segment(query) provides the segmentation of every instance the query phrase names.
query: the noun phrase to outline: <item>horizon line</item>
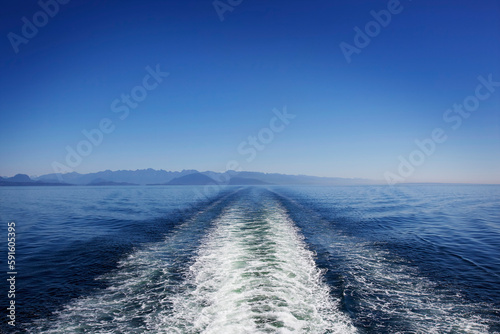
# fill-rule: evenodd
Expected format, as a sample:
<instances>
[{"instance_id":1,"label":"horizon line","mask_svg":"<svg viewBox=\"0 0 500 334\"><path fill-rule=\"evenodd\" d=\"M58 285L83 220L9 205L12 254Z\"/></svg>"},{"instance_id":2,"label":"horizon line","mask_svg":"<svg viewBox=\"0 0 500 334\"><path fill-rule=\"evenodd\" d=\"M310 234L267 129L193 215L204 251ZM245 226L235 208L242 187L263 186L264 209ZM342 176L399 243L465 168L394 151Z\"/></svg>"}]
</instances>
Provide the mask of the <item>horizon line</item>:
<instances>
[{"instance_id":1,"label":"horizon line","mask_svg":"<svg viewBox=\"0 0 500 334\"><path fill-rule=\"evenodd\" d=\"M245 172L250 173L275 174L291 176L301 176L322 178L331 179L360 180L375 182L369 185L388 185L386 181L382 179L372 179L360 177L323 176L304 174L291 174L276 172L269 172L245 170L239 171L234 170L216 171L208 170L202 171L195 169L172 170L149 168L143 168L141 169L118 169L114 170L108 169L91 172L83 173L75 171L66 173L48 173L37 175L31 175L23 173L17 173L12 176L0 176L2 178L9 178L14 177L17 175L26 175L31 178L37 178L48 175L66 175L75 173L81 175L94 174L104 172L131 172L151 170L156 171L162 171L172 173L178 173L186 171L191 171L201 173L205 173L209 172L223 174L228 172L243 173ZM395 185L429 184L466 185L500 185L500 181L486 182L462 181L457 182L457 181L450 182L442 181L415 181L413 182L402 182L394 184Z\"/></svg>"}]
</instances>

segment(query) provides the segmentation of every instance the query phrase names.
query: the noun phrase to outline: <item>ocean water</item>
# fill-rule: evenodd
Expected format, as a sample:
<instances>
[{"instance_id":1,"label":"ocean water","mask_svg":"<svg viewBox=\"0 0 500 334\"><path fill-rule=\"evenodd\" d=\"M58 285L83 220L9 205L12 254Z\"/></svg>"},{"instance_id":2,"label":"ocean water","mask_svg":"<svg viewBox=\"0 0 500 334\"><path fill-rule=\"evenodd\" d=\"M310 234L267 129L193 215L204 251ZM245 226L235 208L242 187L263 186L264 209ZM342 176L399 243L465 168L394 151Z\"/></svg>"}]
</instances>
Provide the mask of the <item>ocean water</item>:
<instances>
[{"instance_id":1,"label":"ocean water","mask_svg":"<svg viewBox=\"0 0 500 334\"><path fill-rule=\"evenodd\" d=\"M203 188L190 186L160 187L0 187L0 233L4 235L0 253L0 272L7 279L7 223L16 223L16 329L7 324L8 283L2 280L0 333L29 333L500 333L500 186L472 185L402 185L397 186L307 187L260 186L212 188L205 197Z\"/></svg>"}]
</instances>

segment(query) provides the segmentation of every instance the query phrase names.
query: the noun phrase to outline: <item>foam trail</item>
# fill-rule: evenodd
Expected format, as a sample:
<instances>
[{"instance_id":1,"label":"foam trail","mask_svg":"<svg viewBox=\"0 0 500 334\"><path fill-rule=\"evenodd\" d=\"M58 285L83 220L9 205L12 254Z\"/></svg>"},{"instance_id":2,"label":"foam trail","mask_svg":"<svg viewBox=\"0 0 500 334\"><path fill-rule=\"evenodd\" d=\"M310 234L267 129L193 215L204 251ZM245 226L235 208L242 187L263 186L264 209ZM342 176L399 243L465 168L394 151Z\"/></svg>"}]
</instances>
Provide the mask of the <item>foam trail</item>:
<instances>
[{"instance_id":1,"label":"foam trail","mask_svg":"<svg viewBox=\"0 0 500 334\"><path fill-rule=\"evenodd\" d=\"M402 260L395 257L387 251L375 248L370 243L350 240L343 238L337 243L329 246L333 254L340 252L345 259L345 291L347 299L353 298L360 317L374 319L374 318L391 319L385 326L395 331L409 331L415 333L488 333L489 329L486 320L481 318L475 309L477 306L463 301L460 295L455 292L444 289L437 289L434 284L414 268L407 265Z\"/></svg>"},{"instance_id":2,"label":"foam trail","mask_svg":"<svg viewBox=\"0 0 500 334\"><path fill-rule=\"evenodd\" d=\"M155 329L160 333L318 333L351 333L356 332L349 319L339 310L338 303L330 297L328 286L323 282L321 271L316 267L312 254L306 247L297 229L277 201L260 199L265 204L249 203L241 201L226 210L206 238L190 271L182 293L172 297L173 311L163 313Z\"/></svg>"},{"instance_id":3,"label":"foam trail","mask_svg":"<svg viewBox=\"0 0 500 334\"><path fill-rule=\"evenodd\" d=\"M183 279L182 273L188 260L195 252L200 240L220 210L230 203L231 194L215 202L206 209L199 212L191 219L177 226L174 230L164 241L149 244L137 249L119 262L117 269L99 278L107 283L108 287L86 297L78 298L67 304L50 319L44 319L36 321L30 326L28 333L51 333L55 334L78 333L156 333L149 324L157 323L157 315L171 307L168 297L176 292Z\"/></svg>"},{"instance_id":4,"label":"foam trail","mask_svg":"<svg viewBox=\"0 0 500 334\"><path fill-rule=\"evenodd\" d=\"M237 193L228 200L219 201L190 221L182 224L162 242L149 244L133 252L119 263L118 268L101 278L108 282L108 287L84 298L79 298L69 303L51 319L45 319L33 324L30 332L39 333L233 333L349 333L357 332L348 318L338 309L338 302L330 297L329 288L323 281L322 272L316 267L312 253L306 247L294 224L277 201L270 199L268 194L260 192L261 198L250 192L243 196Z\"/></svg>"},{"instance_id":5,"label":"foam trail","mask_svg":"<svg viewBox=\"0 0 500 334\"><path fill-rule=\"evenodd\" d=\"M299 224L311 245L326 253L333 272L337 271L342 279L342 289L346 306L352 315L353 323L359 328L365 329L369 332L406 333L466 333L475 334L492 333L489 319L482 315L482 310L492 306L472 303L463 298L459 292L436 284L409 262L390 252L381 244L363 239L334 227L335 225L319 216L296 201L287 199L282 203L293 212L292 216Z\"/></svg>"}]
</instances>

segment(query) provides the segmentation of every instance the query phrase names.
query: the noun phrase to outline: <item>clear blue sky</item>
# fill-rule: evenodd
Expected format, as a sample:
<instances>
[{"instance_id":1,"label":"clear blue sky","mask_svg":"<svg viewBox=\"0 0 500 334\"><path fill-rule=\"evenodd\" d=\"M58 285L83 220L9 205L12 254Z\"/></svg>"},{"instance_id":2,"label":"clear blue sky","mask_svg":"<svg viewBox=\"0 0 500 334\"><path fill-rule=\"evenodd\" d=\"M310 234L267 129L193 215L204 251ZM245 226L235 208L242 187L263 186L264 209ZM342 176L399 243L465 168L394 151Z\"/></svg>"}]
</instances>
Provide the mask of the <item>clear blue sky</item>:
<instances>
[{"instance_id":1,"label":"clear blue sky","mask_svg":"<svg viewBox=\"0 0 500 334\"><path fill-rule=\"evenodd\" d=\"M458 1L403 0L399 6L400 12L391 14L391 21L347 62L339 45L344 42L354 46L355 26L364 31L366 24L374 19L369 12L387 9L389 1L301 1L245 0L224 13L222 22L211 0L155 1L83 1L71 0L44 24L40 5L35 1L13 1L3 4L1 17L0 136L0 176L19 174L39 175L53 172L53 161L65 164L67 146L74 148L85 138L81 131L96 128L104 117L112 120L115 129L71 170L83 173L108 169L225 170L228 161L235 160L246 170L295 174L382 179L387 171L397 174L401 156L407 159L417 147L414 141L430 138L434 128L442 128L448 137L404 180L412 182L467 182L500 183L500 87L479 103L479 107L454 130L455 122L442 119L447 109L475 94L479 75L500 82L500 3L492 0ZM154 69L157 64L168 74L123 121L111 108L113 101L142 83L149 66ZM249 162L250 154L239 154L238 146L248 149L247 138L267 127L274 116L273 109L283 110L284 105L295 118ZM36 35L17 45L17 54L8 37L10 32L22 37L23 16L32 22L34 14L40 25Z\"/></svg>"}]
</instances>

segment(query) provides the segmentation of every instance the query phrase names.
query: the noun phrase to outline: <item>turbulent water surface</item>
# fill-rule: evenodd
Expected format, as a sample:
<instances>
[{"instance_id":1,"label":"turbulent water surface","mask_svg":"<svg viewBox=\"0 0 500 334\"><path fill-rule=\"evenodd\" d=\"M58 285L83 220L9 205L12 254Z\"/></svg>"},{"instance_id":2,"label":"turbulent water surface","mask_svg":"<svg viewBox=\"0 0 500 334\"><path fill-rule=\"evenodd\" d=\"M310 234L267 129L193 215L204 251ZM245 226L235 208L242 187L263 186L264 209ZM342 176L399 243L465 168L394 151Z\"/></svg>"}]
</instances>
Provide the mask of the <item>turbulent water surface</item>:
<instances>
[{"instance_id":1,"label":"turbulent water surface","mask_svg":"<svg viewBox=\"0 0 500 334\"><path fill-rule=\"evenodd\" d=\"M16 331L35 333L500 333L500 186L414 185L410 186L302 187L230 187L206 189L193 187L0 187L2 200L0 204L1 232L7 237L7 222L16 222L16 258L18 274L16 284ZM7 273L6 244L1 253L0 266ZM4 311L1 330L13 332ZM1 298L2 310L7 307L7 298ZM9 291L5 282L2 290Z\"/></svg>"}]
</instances>

